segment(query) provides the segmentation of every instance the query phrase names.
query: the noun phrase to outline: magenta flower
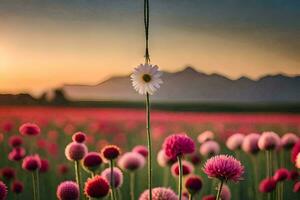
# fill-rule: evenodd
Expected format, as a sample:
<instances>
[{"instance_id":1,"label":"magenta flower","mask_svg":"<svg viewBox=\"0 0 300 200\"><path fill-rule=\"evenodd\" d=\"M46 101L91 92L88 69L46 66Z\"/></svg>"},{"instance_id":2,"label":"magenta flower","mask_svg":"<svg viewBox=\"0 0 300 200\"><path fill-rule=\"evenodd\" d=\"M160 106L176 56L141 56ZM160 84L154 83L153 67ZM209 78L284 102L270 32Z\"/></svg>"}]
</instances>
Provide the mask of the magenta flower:
<instances>
[{"instance_id":1,"label":"magenta flower","mask_svg":"<svg viewBox=\"0 0 300 200\"><path fill-rule=\"evenodd\" d=\"M1 174L2 178L3 178L8 181L9 181L15 178L16 176L16 172L13 168L9 167L6 167L1 169Z\"/></svg>"},{"instance_id":2,"label":"magenta flower","mask_svg":"<svg viewBox=\"0 0 300 200\"><path fill-rule=\"evenodd\" d=\"M84 143L86 139L86 134L82 132L76 132L72 137L72 141L75 142L80 143Z\"/></svg>"},{"instance_id":3,"label":"magenta flower","mask_svg":"<svg viewBox=\"0 0 300 200\"><path fill-rule=\"evenodd\" d=\"M78 161L83 159L86 154L87 154L88 150L85 144L82 143L72 142L68 144L65 149L65 155L68 160L73 161Z\"/></svg>"},{"instance_id":4,"label":"magenta flower","mask_svg":"<svg viewBox=\"0 0 300 200\"><path fill-rule=\"evenodd\" d=\"M13 147L11 148L20 147L23 143L23 139L19 136L13 135L15 136L11 136L9 139L9 146Z\"/></svg>"},{"instance_id":5,"label":"magenta flower","mask_svg":"<svg viewBox=\"0 0 300 200\"><path fill-rule=\"evenodd\" d=\"M147 147L146 147L142 145L139 145L135 146L132 150L132 152L135 152L140 154L144 157L147 158L148 154L148 150Z\"/></svg>"},{"instance_id":6,"label":"magenta flower","mask_svg":"<svg viewBox=\"0 0 300 200\"><path fill-rule=\"evenodd\" d=\"M140 169L144 167L145 163L146 162L144 157L140 154L135 152L128 152L124 154L123 154L119 160L118 161L118 165L119 165L121 169L130 171L134 171Z\"/></svg>"},{"instance_id":7,"label":"magenta flower","mask_svg":"<svg viewBox=\"0 0 300 200\"><path fill-rule=\"evenodd\" d=\"M295 170L290 170L289 173L288 179L291 180L297 180L299 176L299 173Z\"/></svg>"},{"instance_id":8,"label":"magenta flower","mask_svg":"<svg viewBox=\"0 0 300 200\"><path fill-rule=\"evenodd\" d=\"M231 198L231 192L229 187L225 184L224 184L222 188L220 196L221 198L221 200L230 200Z\"/></svg>"},{"instance_id":9,"label":"magenta flower","mask_svg":"<svg viewBox=\"0 0 300 200\"><path fill-rule=\"evenodd\" d=\"M20 131L21 135L34 136L38 135L40 134L40 130L39 126L35 125L37 124L31 123L26 123L22 125L21 125L19 129L19 133Z\"/></svg>"},{"instance_id":10,"label":"magenta flower","mask_svg":"<svg viewBox=\"0 0 300 200\"><path fill-rule=\"evenodd\" d=\"M11 189L13 193L18 194L22 193L24 189L24 186L22 182L17 180L16 179L13 183L12 181L11 188Z\"/></svg>"},{"instance_id":11,"label":"magenta flower","mask_svg":"<svg viewBox=\"0 0 300 200\"><path fill-rule=\"evenodd\" d=\"M184 133L179 133L181 134L175 134L168 136L165 140L163 144L163 148L165 152L165 153L168 157L175 158L181 156L182 156L185 154L190 154L194 152L195 150L195 145L193 140Z\"/></svg>"},{"instance_id":12,"label":"magenta flower","mask_svg":"<svg viewBox=\"0 0 300 200\"><path fill-rule=\"evenodd\" d=\"M300 192L300 181L299 181L295 183L293 188L293 192Z\"/></svg>"},{"instance_id":13,"label":"magenta flower","mask_svg":"<svg viewBox=\"0 0 300 200\"><path fill-rule=\"evenodd\" d=\"M101 198L106 197L109 192L109 184L103 177L96 175L98 176L92 177L94 178L89 178L85 184L84 191L85 195L90 198Z\"/></svg>"},{"instance_id":14,"label":"magenta flower","mask_svg":"<svg viewBox=\"0 0 300 200\"><path fill-rule=\"evenodd\" d=\"M39 170L41 167L41 160L39 156L40 155L34 154L36 155L27 156L23 159L22 166L23 169L28 171L32 172L36 170Z\"/></svg>"},{"instance_id":15,"label":"magenta flower","mask_svg":"<svg viewBox=\"0 0 300 200\"><path fill-rule=\"evenodd\" d=\"M260 135L256 133L252 133L245 136L245 137L242 144L242 150L246 152L246 153L255 154L260 150L258 146L258 142L260 137Z\"/></svg>"},{"instance_id":16,"label":"magenta flower","mask_svg":"<svg viewBox=\"0 0 300 200\"><path fill-rule=\"evenodd\" d=\"M284 168L279 168L281 169L277 169L273 177L273 178L276 182L283 181L287 179L288 179L289 175L289 171L288 170Z\"/></svg>"},{"instance_id":17,"label":"magenta flower","mask_svg":"<svg viewBox=\"0 0 300 200\"><path fill-rule=\"evenodd\" d=\"M203 196L202 199L203 200L216 200L216 196L214 195L205 195L207 196Z\"/></svg>"},{"instance_id":18,"label":"magenta flower","mask_svg":"<svg viewBox=\"0 0 300 200\"><path fill-rule=\"evenodd\" d=\"M193 164L188 161L184 160L182 160L182 171L183 169L182 174L184 176L186 176L194 172L194 168ZM174 163L171 167L171 173L174 177L178 177L179 175L179 165L177 161L176 163Z\"/></svg>"},{"instance_id":19,"label":"magenta flower","mask_svg":"<svg viewBox=\"0 0 300 200\"><path fill-rule=\"evenodd\" d=\"M241 147L245 136L243 134L237 133L232 135L227 139L226 144L227 148L233 151L240 149Z\"/></svg>"},{"instance_id":20,"label":"magenta flower","mask_svg":"<svg viewBox=\"0 0 300 200\"><path fill-rule=\"evenodd\" d=\"M175 194L173 190L169 189L170 188L157 187L152 189L152 200L178 200L178 198L176 194ZM149 190L146 190L140 195L139 200L149 200Z\"/></svg>"},{"instance_id":21,"label":"magenta flower","mask_svg":"<svg viewBox=\"0 0 300 200\"><path fill-rule=\"evenodd\" d=\"M114 188L118 188L122 186L123 182L123 174L121 170L119 168L115 167L113 169L114 184ZM103 172L102 170L101 176L105 179L106 179L106 181L110 183L110 187L112 185L111 180L111 170L110 168L106 168Z\"/></svg>"},{"instance_id":22,"label":"magenta flower","mask_svg":"<svg viewBox=\"0 0 300 200\"><path fill-rule=\"evenodd\" d=\"M193 195L199 192L202 188L202 181L200 177L196 175L191 175L187 177L185 181L185 187L191 195Z\"/></svg>"},{"instance_id":23,"label":"magenta flower","mask_svg":"<svg viewBox=\"0 0 300 200\"><path fill-rule=\"evenodd\" d=\"M0 182L0 200L5 200L7 196L7 187L1 180Z\"/></svg>"},{"instance_id":24,"label":"magenta flower","mask_svg":"<svg viewBox=\"0 0 300 200\"><path fill-rule=\"evenodd\" d=\"M41 168L39 170L40 173L45 173L49 171L49 161L45 159L41 159Z\"/></svg>"},{"instance_id":25,"label":"magenta flower","mask_svg":"<svg viewBox=\"0 0 300 200\"><path fill-rule=\"evenodd\" d=\"M276 187L276 181L272 178L267 178L263 180L262 180L259 185L259 191L263 193L268 193L273 191Z\"/></svg>"},{"instance_id":26,"label":"magenta flower","mask_svg":"<svg viewBox=\"0 0 300 200\"><path fill-rule=\"evenodd\" d=\"M238 160L231 156L225 155L217 155L207 160L204 166L204 172L211 178L216 178L222 181L226 181L231 180L235 182L237 182L242 179L242 176L244 172L244 168L242 164Z\"/></svg>"},{"instance_id":27,"label":"magenta flower","mask_svg":"<svg viewBox=\"0 0 300 200\"><path fill-rule=\"evenodd\" d=\"M13 149L8 155L8 159L12 161L18 161L22 160L25 156L26 152L24 148L20 147L17 147Z\"/></svg>"},{"instance_id":28,"label":"magenta flower","mask_svg":"<svg viewBox=\"0 0 300 200\"><path fill-rule=\"evenodd\" d=\"M87 172L94 173L98 171L99 170L102 163L103 162L101 157L99 153L95 152L89 152L84 158L82 163L83 167Z\"/></svg>"},{"instance_id":29,"label":"magenta flower","mask_svg":"<svg viewBox=\"0 0 300 200\"><path fill-rule=\"evenodd\" d=\"M107 160L113 160L117 158L121 153L120 148L118 146L114 145L109 145L105 146L101 151L101 154L103 157L104 158Z\"/></svg>"},{"instance_id":30,"label":"magenta flower","mask_svg":"<svg viewBox=\"0 0 300 200\"><path fill-rule=\"evenodd\" d=\"M293 147L291 153L291 160L294 164L296 161L296 159L299 152L300 154L300 140L298 140L298 141Z\"/></svg>"},{"instance_id":31,"label":"magenta flower","mask_svg":"<svg viewBox=\"0 0 300 200\"><path fill-rule=\"evenodd\" d=\"M57 187L57 191L56 194L58 199L61 200L78 200L79 198L79 188L77 184L75 182L71 181L67 181L60 183L61 184Z\"/></svg>"}]
</instances>

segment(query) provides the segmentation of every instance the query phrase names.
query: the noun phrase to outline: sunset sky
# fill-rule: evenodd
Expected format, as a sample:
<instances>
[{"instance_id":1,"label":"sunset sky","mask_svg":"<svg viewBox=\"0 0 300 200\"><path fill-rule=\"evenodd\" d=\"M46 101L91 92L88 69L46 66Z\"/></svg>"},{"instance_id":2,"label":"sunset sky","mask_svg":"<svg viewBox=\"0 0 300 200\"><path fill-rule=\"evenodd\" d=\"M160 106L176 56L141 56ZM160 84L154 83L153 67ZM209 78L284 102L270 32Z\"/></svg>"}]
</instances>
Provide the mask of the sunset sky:
<instances>
[{"instance_id":1,"label":"sunset sky","mask_svg":"<svg viewBox=\"0 0 300 200\"><path fill-rule=\"evenodd\" d=\"M36 94L46 89L59 86L65 83L96 84L113 75L122 75L129 74L135 66L142 62L144 53L143 0L0 0L0 92L31 92ZM300 0L294 0L150 0L151 5L150 38L150 46L151 62L160 66L161 70L176 71L187 65L192 65L197 69L207 73L219 73L235 78L245 75L255 79L266 74L285 73L291 75L300 75Z\"/></svg>"}]
</instances>

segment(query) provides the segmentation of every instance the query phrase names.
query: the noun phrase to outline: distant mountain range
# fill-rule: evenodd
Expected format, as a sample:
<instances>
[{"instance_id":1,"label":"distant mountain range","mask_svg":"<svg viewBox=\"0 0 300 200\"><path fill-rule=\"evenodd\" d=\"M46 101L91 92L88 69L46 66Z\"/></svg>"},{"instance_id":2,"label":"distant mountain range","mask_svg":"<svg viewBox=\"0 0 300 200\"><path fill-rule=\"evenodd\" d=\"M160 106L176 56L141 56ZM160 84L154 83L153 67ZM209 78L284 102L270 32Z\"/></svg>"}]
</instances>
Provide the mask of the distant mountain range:
<instances>
[{"instance_id":1,"label":"distant mountain range","mask_svg":"<svg viewBox=\"0 0 300 200\"><path fill-rule=\"evenodd\" d=\"M162 78L164 82L158 92L153 95L152 100L159 102L194 102L233 103L300 103L300 76L290 77L282 74L265 76L257 80L252 80L246 77L242 77L236 80L232 80L224 76L217 74L207 74L197 71L191 67L187 67L183 70L174 73L164 72ZM111 100L116 101L140 101L144 100L143 96L137 94L134 90L129 76L121 76L117 77L113 77L96 85L64 85L63 89L67 97L72 100L101 101Z\"/></svg>"}]
</instances>

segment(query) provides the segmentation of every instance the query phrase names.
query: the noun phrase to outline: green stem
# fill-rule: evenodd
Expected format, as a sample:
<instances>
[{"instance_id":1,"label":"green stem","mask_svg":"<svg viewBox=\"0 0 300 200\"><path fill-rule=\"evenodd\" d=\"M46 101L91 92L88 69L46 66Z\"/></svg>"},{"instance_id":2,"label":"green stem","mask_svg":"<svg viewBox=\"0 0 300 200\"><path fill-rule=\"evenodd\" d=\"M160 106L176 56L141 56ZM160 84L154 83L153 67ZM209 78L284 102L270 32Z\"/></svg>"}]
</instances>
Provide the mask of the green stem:
<instances>
[{"instance_id":1,"label":"green stem","mask_svg":"<svg viewBox=\"0 0 300 200\"><path fill-rule=\"evenodd\" d=\"M147 123L146 127L147 131L147 135L148 151L149 152L148 159L148 182L149 196L149 200L152 200L152 146L151 137L150 116L150 104L149 93L147 93L146 96L146 113Z\"/></svg>"},{"instance_id":2,"label":"green stem","mask_svg":"<svg viewBox=\"0 0 300 200\"><path fill-rule=\"evenodd\" d=\"M170 171L169 167L164 167L164 171L163 174L164 172L163 185L164 187L168 186L168 183L169 179L168 181L169 177L169 169Z\"/></svg>"},{"instance_id":3,"label":"green stem","mask_svg":"<svg viewBox=\"0 0 300 200\"><path fill-rule=\"evenodd\" d=\"M222 179L220 183L219 183L217 195L216 200L220 200L222 188L223 186L223 181Z\"/></svg>"},{"instance_id":4,"label":"green stem","mask_svg":"<svg viewBox=\"0 0 300 200\"><path fill-rule=\"evenodd\" d=\"M115 189L114 176L113 169L114 165L113 160L110 160L110 181L111 185L110 183L111 187L111 199L114 200L116 199L115 194Z\"/></svg>"},{"instance_id":5,"label":"green stem","mask_svg":"<svg viewBox=\"0 0 300 200\"><path fill-rule=\"evenodd\" d=\"M82 192L80 191L82 191L81 184L81 180L80 167L80 163L79 161L75 161L75 167L76 181L78 185L79 189L79 196L81 197Z\"/></svg>"},{"instance_id":6,"label":"green stem","mask_svg":"<svg viewBox=\"0 0 300 200\"><path fill-rule=\"evenodd\" d=\"M39 185L39 170L36 170L36 187L37 193L36 191L37 195L37 199L39 200L40 198Z\"/></svg>"},{"instance_id":7,"label":"green stem","mask_svg":"<svg viewBox=\"0 0 300 200\"><path fill-rule=\"evenodd\" d=\"M130 192L131 200L134 200L135 198L134 194L135 180L135 175L132 171L130 174Z\"/></svg>"},{"instance_id":8,"label":"green stem","mask_svg":"<svg viewBox=\"0 0 300 200\"><path fill-rule=\"evenodd\" d=\"M189 196L189 200L192 200L193 198L193 196L190 192Z\"/></svg>"},{"instance_id":9,"label":"green stem","mask_svg":"<svg viewBox=\"0 0 300 200\"><path fill-rule=\"evenodd\" d=\"M183 173L182 166L181 156L178 156L179 173L179 177L178 190L178 199L181 200L182 198L182 177Z\"/></svg>"},{"instance_id":10,"label":"green stem","mask_svg":"<svg viewBox=\"0 0 300 200\"><path fill-rule=\"evenodd\" d=\"M32 177L33 185L33 192L34 200L37 200L36 187L35 179L35 175L33 171L32 173Z\"/></svg>"}]
</instances>

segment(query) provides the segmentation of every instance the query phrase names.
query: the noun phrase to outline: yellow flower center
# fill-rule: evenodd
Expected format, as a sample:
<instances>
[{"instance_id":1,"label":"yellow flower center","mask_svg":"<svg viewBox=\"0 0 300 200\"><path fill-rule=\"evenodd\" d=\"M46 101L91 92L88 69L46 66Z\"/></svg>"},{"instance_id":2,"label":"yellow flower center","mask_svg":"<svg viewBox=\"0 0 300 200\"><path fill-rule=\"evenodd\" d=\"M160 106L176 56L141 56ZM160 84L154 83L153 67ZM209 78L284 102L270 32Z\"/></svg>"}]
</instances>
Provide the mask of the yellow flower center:
<instances>
[{"instance_id":1,"label":"yellow flower center","mask_svg":"<svg viewBox=\"0 0 300 200\"><path fill-rule=\"evenodd\" d=\"M146 83L150 82L152 78L149 74L144 74L142 78Z\"/></svg>"}]
</instances>

